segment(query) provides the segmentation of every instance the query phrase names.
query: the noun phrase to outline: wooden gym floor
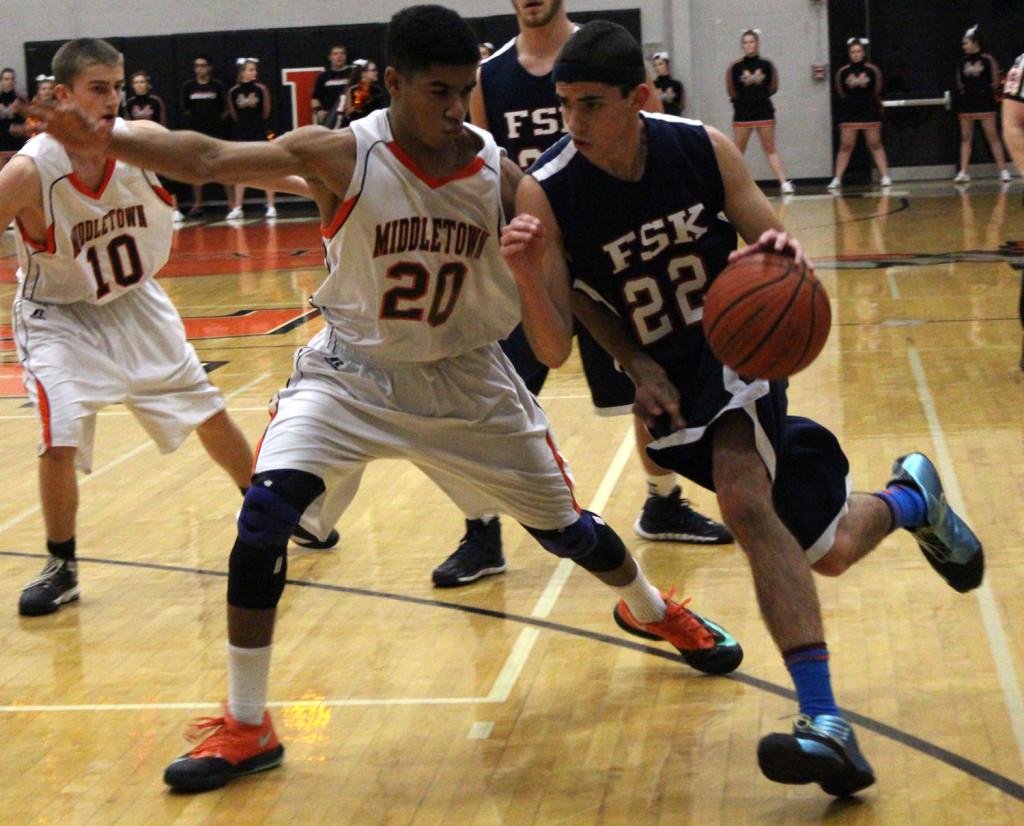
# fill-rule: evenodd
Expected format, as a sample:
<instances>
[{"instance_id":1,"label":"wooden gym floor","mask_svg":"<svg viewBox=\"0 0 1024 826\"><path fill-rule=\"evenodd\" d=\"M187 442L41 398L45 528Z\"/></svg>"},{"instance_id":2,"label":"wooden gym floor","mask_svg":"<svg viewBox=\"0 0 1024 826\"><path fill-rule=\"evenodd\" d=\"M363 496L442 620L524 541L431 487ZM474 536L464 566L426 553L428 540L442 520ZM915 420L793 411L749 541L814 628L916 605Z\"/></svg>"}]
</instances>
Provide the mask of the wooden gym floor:
<instances>
[{"instance_id":1,"label":"wooden gym floor","mask_svg":"<svg viewBox=\"0 0 1024 826\"><path fill-rule=\"evenodd\" d=\"M957 596L932 572L907 534L895 535L841 579L819 579L838 698L853 720L879 782L853 801L834 801L815 787L785 787L765 781L754 762L758 737L793 724L788 677L759 617L746 562L737 546L713 548L641 542L631 530L645 495L628 419L595 417L576 361L551 376L541 398L577 479L579 499L615 525L655 582L693 596L693 607L724 623L743 643L747 659L732 678L705 678L682 665L662 646L647 648L618 631L610 616L613 600L598 582L541 551L515 523L504 522L509 572L458 590L433 590L429 572L460 540L462 517L417 470L387 461L372 467L330 553L293 550L274 651L270 698L287 754L284 767L199 797L171 795L160 781L164 765L187 748L181 732L192 716L215 714L225 693L224 577L239 494L191 438L174 456L161 457L129 414L115 406L100 416L94 474L83 480L79 532L82 600L47 618L23 619L15 611L20 588L41 569L43 545L35 475L39 424L22 391L9 327L14 265L10 233L0 249L0 464L6 468L0 512L0 785L6 823L672 824L1008 824L1024 822L1024 630L1014 619L1024 612L1024 387L1016 306L1024 248L999 248L1024 236L1020 183L1009 193L978 184L962 195L946 185L795 199L777 208L814 257L833 301L834 327L824 355L791 385L791 408L829 424L845 444L859 489L877 489L900 452L922 449L936 460L950 493L987 545L988 574L981 590ZM190 226L177 234L175 255L162 280L236 419L255 443L266 422L266 403L289 373L292 352L322 324L304 303L321 276L320 241L312 222ZM684 493L706 512L717 513L712 495L689 484Z\"/></svg>"}]
</instances>

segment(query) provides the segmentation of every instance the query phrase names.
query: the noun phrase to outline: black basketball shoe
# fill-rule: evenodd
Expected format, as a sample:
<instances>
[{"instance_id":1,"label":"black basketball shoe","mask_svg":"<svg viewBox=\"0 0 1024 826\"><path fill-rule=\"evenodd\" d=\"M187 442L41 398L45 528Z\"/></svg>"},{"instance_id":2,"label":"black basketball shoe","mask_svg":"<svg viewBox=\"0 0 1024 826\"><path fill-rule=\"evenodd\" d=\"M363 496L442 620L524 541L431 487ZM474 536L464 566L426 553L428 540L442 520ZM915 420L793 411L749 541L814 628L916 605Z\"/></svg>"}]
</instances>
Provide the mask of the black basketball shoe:
<instances>
[{"instance_id":1,"label":"black basketball shoe","mask_svg":"<svg viewBox=\"0 0 1024 826\"><path fill-rule=\"evenodd\" d=\"M77 600L79 596L77 577L77 562L73 560L66 560L52 556L44 567L40 575L25 586L19 598L19 614L26 616L36 616L49 614L58 610L62 604Z\"/></svg>"},{"instance_id":2,"label":"black basketball shoe","mask_svg":"<svg viewBox=\"0 0 1024 826\"><path fill-rule=\"evenodd\" d=\"M687 499L681 497L681 488L677 485L668 496L649 495L634 526L635 533L643 539L654 541L671 541L702 544L728 544L734 541L733 536L725 526L694 510Z\"/></svg>"},{"instance_id":3,"label":"black basketball shoe","mask_svg":"<svg viewBox=\"0 0 1024 826\"><path fill-rule=\"evenodd\" d=\"M432 579L435 587L455 587L468 584L484 576L502 573L507 567L502 551L500 520L494 517L488 524L481 520L466 520L466 532L456 550L432 572Z\"/></svg>"},{"instance_id":4,"label":"black basketball shoe","mask_svg":"<svg viewBox=\"0 0 1024 826\"><path fill-rule=\"evenodd\" d=\"M325 540L321 540L311 533L297 524L292 531L291 541L301 547L314 550L324 550L332 548L339 542L340 536L337 530L333 529Z\"/></svg>"}]
</instances>

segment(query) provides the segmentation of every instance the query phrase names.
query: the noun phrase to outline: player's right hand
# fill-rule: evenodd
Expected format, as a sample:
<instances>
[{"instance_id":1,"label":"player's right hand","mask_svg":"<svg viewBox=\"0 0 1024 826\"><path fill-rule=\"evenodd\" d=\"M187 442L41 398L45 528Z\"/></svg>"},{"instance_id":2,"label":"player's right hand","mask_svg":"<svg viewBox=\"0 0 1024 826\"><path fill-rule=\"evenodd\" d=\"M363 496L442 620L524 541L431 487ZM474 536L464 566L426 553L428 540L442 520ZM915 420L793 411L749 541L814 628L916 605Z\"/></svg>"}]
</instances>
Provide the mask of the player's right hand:
<instances>
[{"instance_id":1,"label":"player's right hand","mask_svg":"<svg viewBox=\"0 0 1024 826\"><path fill-rule=\"evenodd\" d=\"M516 277L528 279L534 273L541 272L544 249L545 228L539 218L526 213L514 217L501 231L501 254Z\"/></svg>"},{"instance_id":2,"label":"player's right hand","mask_svg":"<svg viewBox=\"0 0 1024 826\"><path fill-rule=\"evenodd\" d=\"M633 413L644 421L647 427L656 438L660 438L678 430L685 428L686 424L680 410L678 389L673 385L664 369L647 356L633 359L626 371L636 387Z\"/></svg>"},{"instance_id":3,"label":"player's right hand","mask_svg":"<svg viewBox=\"0 0 1024 826\"><path fill-rule=\"evenodd\" d=\"M69 150L83 154L104 153L109 146L111 138L111 128L102 126L100 121L92 118L74 104L44 104L32 104L29 108L30 115L41 123L43 129L63 144Z\"/></svg>"}]
</instances>

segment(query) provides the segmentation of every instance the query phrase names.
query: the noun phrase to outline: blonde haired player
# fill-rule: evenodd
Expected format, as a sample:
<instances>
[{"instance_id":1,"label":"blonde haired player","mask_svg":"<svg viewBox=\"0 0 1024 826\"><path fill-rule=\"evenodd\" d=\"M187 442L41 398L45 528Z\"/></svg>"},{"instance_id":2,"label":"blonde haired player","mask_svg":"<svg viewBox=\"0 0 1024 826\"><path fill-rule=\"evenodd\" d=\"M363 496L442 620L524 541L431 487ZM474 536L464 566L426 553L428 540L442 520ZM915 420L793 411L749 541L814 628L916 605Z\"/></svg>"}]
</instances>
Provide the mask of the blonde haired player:
<instances>
[{"instance_id":1,"label":"blonde haired player","mask_svg":"<svg viewBox=\"0 0 1024 826\"><path fill-rule=\"evenodd\" d=\"M102 151L68 151L46 133L34 137L0 172L0 221L4 227L15 218L19 284L11 316L26 388L41 417L42 435L39 451L40 495L50 557L40 576L24 587L18 609L24 615L48 614L79 597L75 555L78 496L76 469L90 472L97 411L119 401L133 413L163 453L174 451L194 429L208 453L242 490L248 485L252 452L245 437L226 412L222 395L209 381L192 347L187 343L179 314L154 278L169 257L172 233L171 200L152 173L114 159ZM98 122L97 131L108 134L115 128L124 82L123 57L106 41L80 38L63 45L53 60L57 101L75 105ZM131 128L166 131L152 123L139 123Z\"/></svg>"}]
</instances>

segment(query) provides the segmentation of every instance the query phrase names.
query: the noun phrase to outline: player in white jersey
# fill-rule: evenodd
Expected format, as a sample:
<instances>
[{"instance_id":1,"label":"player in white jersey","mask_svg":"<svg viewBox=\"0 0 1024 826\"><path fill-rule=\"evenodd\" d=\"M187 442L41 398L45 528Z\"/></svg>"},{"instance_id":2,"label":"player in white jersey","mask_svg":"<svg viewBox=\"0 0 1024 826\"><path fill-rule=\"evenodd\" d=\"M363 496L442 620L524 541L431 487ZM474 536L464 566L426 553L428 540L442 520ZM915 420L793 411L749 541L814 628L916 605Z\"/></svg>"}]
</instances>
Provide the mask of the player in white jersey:
<instances>
[{"instance_id":1,"label":"player in white jersey","mask_svg":"<svg viewBox=\"0 0 1024 826\"><path fill-rule=\"evenodd\" d=\"M50 125L68 143L99 141L116 156L186 180L239 180L257 171L305 177L322 215L330 275L315 297L329 326L296 355L294 372L262 444L228 567L229 695L227 714L210 722L210 736L166 769L165 780L176 789L196 791L218 787L235 775L278 766L284 753L265 708L274 617L286 578L286 538L300 516L311 512L329 526L352 498L366 463L377 457L406 457L418 465L471 517L490 510L513 514L549 552L571 559L610 586L655 639L669 640L691 666L714 674L733 670L743 651L725 631L652 588L617 535L596 516L578 508L567 467L558 452L545 415L496 343L517 322L517 288L500 255L498 238L519 172L498 150L488 134L463 125L478 58L476 35L456 13L438 6L414 6L395 14L388 28L386 83L393 105L340 131L306 126L267 144L227 144L193 133L116 132L113 137L90 134L74 112L55 112Z\"/></svg>"},{"instance_id":2,"label":"player in white jersey","mask_svg":"<svg viewBox=\"0 0 1024 826\"><path fill-rule=\"evenodd\" d=\"M134 414L163 453L175 450L194 429L212 458L225 469L240 489L248 485L252 456L247 440L226 412L221 394L209 381L192 347L187 343L180 317L154 277L168 258L172 238L171 200L153 174L96 151L68 151L45 132L32 139L0 173L0 220L4 226L16 218L19 284L12 313L15 338L27 390L41 416L40 491L50 560L39 577L27 585L19 600L19 611L26 615L47 614L78 598L75 532L78 498L76 468L90 472L96 413L103 407L120 401ZM82 39L66 43L53 58L57 100L76 105L98 121L99 134L113 130L124 81L122 56L105 41Z\"/></svg>"}]
</instances>

